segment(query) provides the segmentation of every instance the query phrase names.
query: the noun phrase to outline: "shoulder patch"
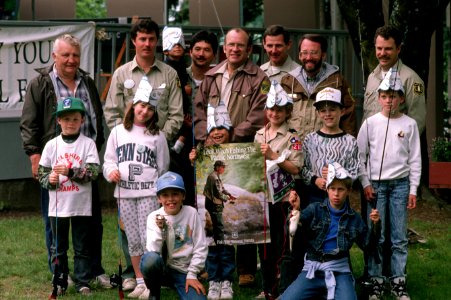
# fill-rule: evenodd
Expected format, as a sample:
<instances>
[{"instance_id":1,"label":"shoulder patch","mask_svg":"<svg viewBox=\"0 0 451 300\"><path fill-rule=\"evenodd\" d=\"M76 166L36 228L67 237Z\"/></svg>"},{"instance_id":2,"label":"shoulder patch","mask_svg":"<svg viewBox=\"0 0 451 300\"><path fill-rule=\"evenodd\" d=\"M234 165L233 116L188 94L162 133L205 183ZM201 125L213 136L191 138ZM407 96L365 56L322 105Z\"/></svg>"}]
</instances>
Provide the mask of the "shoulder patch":
<instances>
[{"instance_id":1,"label":"shoulder patch","mask_svg":"<svg viewBox=\"0 0 451 300\"><path fill-rule=\"evenodd\" d=\"M416 95L423 95L424 93L424 85L421 83L414 83L413 86L413 90Z\"/></svg>"},{"instance_id":2,"label":"shoulder patch","mask_svg":"<svg viewBox=\"0 0 451 300\"><path fill-rule=\"evenodd\" d=\"M265 79L261 84L260 92L265 95L269 93L270 87L270 83L268 79Z\"/></svg>"},{"instance_id":3,"label":"shoulder patch","mask_svg":"<svg viewBox=\"0 0 451 300\"><path fill-rule=\"evenodd\" d=\"M292 146L292 150L299 151L303 150L302 149L302 144L299 138L297 137L292 137L290 140Z\"/></svg>"}]
</instances>

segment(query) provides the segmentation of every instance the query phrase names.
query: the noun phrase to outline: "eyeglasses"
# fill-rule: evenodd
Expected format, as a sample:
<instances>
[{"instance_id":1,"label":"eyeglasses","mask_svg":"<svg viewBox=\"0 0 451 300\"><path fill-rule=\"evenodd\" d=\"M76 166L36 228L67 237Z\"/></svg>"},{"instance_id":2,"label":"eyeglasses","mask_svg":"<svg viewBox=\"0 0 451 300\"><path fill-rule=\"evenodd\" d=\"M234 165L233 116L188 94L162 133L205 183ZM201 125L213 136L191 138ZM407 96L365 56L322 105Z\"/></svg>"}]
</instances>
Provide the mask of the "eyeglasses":
<instances>
[{"instance_id":1,"label":"eyeglasses","mask_svg":"<svg viewBox=\"0 0 451 300\"><path fill-rule=\"evenodd\" d=\"M306 56L308 55L313 56L317 56L321 53L320 52L319 50L313 50L309 51L303 50L304 51L300 51L300 53L302 56Z\"/></svg>"}]
</instances>

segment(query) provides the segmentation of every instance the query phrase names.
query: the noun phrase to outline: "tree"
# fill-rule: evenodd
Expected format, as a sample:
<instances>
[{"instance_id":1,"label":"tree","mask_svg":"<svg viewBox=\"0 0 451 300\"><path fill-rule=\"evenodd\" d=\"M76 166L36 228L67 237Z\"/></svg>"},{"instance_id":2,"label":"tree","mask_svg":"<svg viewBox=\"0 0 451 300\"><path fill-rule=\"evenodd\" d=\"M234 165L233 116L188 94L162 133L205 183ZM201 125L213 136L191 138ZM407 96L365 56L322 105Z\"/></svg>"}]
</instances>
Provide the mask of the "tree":
<instances>
[{"instance_id":1,"label":"tree","mask_svg":"<svg viewBox=\"0 0 451 300\"><path fill-rule=\"evenodd\" d=\"M442 26L443 15L450 0L389 0L388 18L389 23L399 28L404 35L403 47L400 56L405 64L415 70L424 81L427 88L429 68L429 58L432 35L436 29ZM357 57L363 60L364 72L364 78L367 78L370 72L376 67L378 63L375 57L374 40L374 34L377 28L384 25L383 0L337 0L340 11L347 25Z\"/></svg>"},{"instance_id":2,"label":"tree","mask_svg":"<svg viewBox=\"0 0 451 300\"><path fill-rule=\"evenodd\" d=\"M106 11L106 1L104 0L76 0L76 18L79 19L88 19L105 18L107 14Z\"/></svg>"}]
</instances>

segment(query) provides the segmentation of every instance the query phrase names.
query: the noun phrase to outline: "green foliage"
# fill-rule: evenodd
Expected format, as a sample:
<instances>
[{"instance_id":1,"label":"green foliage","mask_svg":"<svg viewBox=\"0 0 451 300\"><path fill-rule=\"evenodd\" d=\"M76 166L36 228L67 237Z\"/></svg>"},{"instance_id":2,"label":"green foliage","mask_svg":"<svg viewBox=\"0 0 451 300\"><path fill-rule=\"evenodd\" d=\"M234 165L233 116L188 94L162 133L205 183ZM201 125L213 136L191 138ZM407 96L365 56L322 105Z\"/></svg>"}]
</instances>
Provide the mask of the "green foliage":
<instances>
[{"instance_id":1,"label":"green foliage","mask_svg":"<svg viewBox=\"0 0 451 300\"><path fill-rule=\"evenodd\" d=\"M168 11L168 24L173 25L189 25L189 0L185 0L179 1L180 0L169 0L167 1ZM179 4L180 1L180 5Z\"/></svg>"},{"instance_id":2,"label":"green foliage","mask_svg":"<svg viewBox=\"0 0 451 300\"><path fill-rule=\"evenodd\" d=\"M244 0L242 1L243 9L243 23L245 27L263 27L263 0Z\"/></svg>"},{"instance_id":3,"label":"green foliage","mask_svg":"<svg viewBox=\"0 0 451 300\"><path fill-rule=\"evenodd\" d=\"M433 138L431 150L432 161L439 162L451 162L451 139L450 139L443 137L438 137L434 139Z\"/></svg>"},{"instance_id":4,"label":"green foliage","mask_svg":"<svg viewBox=\"0 0 451 300\"><path fill-rule=\"evenodd\" d=\"M76 18L79 19L89 19L104 18L107 16L106 9L106 0L76 0Z\"/></svg>"}]
</instances>

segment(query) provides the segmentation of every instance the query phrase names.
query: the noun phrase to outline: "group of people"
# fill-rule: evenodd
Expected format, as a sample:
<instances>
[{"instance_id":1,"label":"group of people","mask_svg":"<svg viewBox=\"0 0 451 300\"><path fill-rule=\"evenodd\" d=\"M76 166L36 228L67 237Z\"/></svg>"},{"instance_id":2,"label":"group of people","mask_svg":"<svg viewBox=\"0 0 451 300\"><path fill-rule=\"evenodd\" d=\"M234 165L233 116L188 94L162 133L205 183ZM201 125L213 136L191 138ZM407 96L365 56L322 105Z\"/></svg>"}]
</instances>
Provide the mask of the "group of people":
<instances>
[{"instance_id":1,"label":"group of people","mask_svg":"<svg viewBox=\"0 0 451 300\"><path fill-rule=\"evenodd\" d=\"M386 279L390 279L391 289L398 299L410 299L406 290L407 232L407 208L414 208L421 172L420 135L425 125L425 103L423 82L414 71L402 64L398 56L401 49L401 33L391 26L383 26L375 33L375 47L379 65L369 77L364 102L364 122L358 131L355 114L355 103L349 86L337 66L326 63L328 39L316 34L305 34L298 43L300 65L288 56L293 43L286 29L279 25L268 26L263 35L263 45L270 61L259 67L251 60L252 38L244 28L233 28L225 35L223 49L226 59L210 69L219 45L216 35L207 31L201 31L193 35L189 51L192 63L187 69L184 64L185 42L180 28L168 27L162 31L165 63L156 59L156 50L160 35L159 25L148 19L141 19L132 25L131 38L136 50L134 59L120 67L113 73L110 89L103 107L93 80L79 67L81 49L78 39L68 34L56 39L53 50L54 65L38 71L39 75L28 84L21 122L24 149L30 158L33 175L41 184L41 207L46 226L48 262L60 292L64 292L69 274L67 252L69 245L68 231L71 225L74 254L73 280L76 290L82 294L90 294L93 278L104 288L112 288L101 262L102 223L97 178L101 169L106 180L116 185L114 193L120 214L121 242L127 265L123 273L122 286L130 298L159 299L162 284L173 284L181 299L233 299L233 278L236 269L240 286L254 285L257 268L257 251L260 257L263 292L256 298L307 299L356 299L354 280L349 263L349 251L354 242L366 251L368 276L370 280L369 300L380 299ZM194 205L194 172L189 160L195 163L197 152L194 146L242 142L258 142L264 157L295 178L296 186L285 201L269 204L270 244L229 246L223 243L222 214L224 203L235 198L223 188L221 177L225 170L225 162L217 161L204 189L205 206L212 220L214 244L207 245L205 227ZM351 187L359 182L362 188L363 218L354 211L349 202ZM104 142L103 117L110 130L102 167L98 154ZM384 259L391 262L388 275L383 272ZM199 279L208 275L207 290ZM382 251L388 242L391 251Z\"/></svg>"}]
</instances>

